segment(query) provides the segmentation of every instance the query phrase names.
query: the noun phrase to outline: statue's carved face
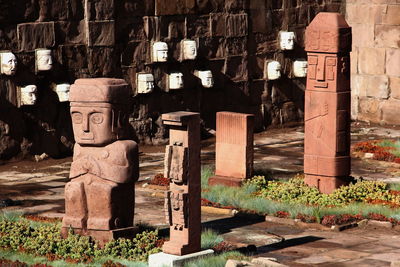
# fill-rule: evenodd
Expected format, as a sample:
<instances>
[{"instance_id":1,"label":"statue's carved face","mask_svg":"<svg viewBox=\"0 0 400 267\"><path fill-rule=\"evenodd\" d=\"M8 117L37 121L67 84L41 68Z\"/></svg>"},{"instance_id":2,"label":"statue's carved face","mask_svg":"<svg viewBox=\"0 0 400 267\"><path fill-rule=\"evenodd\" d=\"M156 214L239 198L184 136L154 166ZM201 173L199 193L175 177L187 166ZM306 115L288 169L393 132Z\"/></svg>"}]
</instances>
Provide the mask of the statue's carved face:
<instances>
[{"instance_id":1,"label":"statue's carved face","mask_svg":"<svg viewBox=\"0 0 400 267\"><path fill-rule=\"evenodd\" d=\"M52 69L53 61L52 62L51 50L46 50L42 49L44 50L36 50L36 63L37 71L47 71Z\"/></svg>"},{"instance_id":2,"label":"statue's carved face","mask_svg":"<svg viewBox=\"0 0 400 267\"><path fill-rule=\"evenodd\" d=\"M154 76L151 74L138 74L137 79L137 85L138 93L140 94L151 93L154 88Z\"/></svg>"},{"instance_id":3,"label":"statue's carved face","mask_svg":"<svg viewBox=\"0 0 400 267\"><path fill-rule=\"evenodd\" d=\"M280 32L280 46L281 50L293 50L294 48L295 37L295 33L293 32Z\"/></svg>"},{"instance_id":4,"label":"statue's carved face","mask_svg":"<svg viewBox=\"0 0 400 267\"><path fill-rule=\"evenodd\" d=\"M210 88L213 87L214 83L213 76L211 71L200 71L199 70L198 75L201 81L202 86L206 88Z\"/></svg>"},{"instance_id":5,"label":"statue's carved face","mask_svg":"<svg viewBox=\"0 0 400 267\"><path fill-rule=\"evenodd\" d=\"M308 67L307 61L303 60L295 60L293 64L293 72L295 77L306 77L307 73L307 65Z\"/></svg>"},{"instance_id":6,"label":"statue's carved face","mask_svg":"<svg viewBox=\"0 0 400 267\"><path fill-rule=\"evenodd\" d=\"M168 48L167 43L163 42L155 42L153 45L153 61L156 62L166 62L168 58Z\"/></svg>"},{"instance_id":7,"label":"statue's carved face","mask_svg":"<svg viewBox=\"0 0 400 267\"><path fill-rule=\"evenodd\" d=\"M21 105L35 105L37 100L37 89L36 85L27 85L29 86L22 87L21 90Z\"/></svg>"},{"instance_id":8,"label":"statue's carved face","mask_svg":"<svg viewBox=\"0 0 400 267\"><path fill-rule=\"evenodd\" d=\"M169 76L169 89L179 89L183 88L183 74L179 72L175 72L177 73L171 73Z\"/></svg>"},{"instance_id":9,"label":"statue's carved face","mask_svg":"<svg viewBox=\"0 0 400 267\"><path fill-rule=\"evenodd\" d=\"M60 102L65 102L69 101L70 84L58 84L56 87L56 92L58 96Z\"/></svg>"},{"instance_id":10,"label":"statue's carved face","mask_svg":"<svg viewBox=\"0 0 400 267\"><path fill-rule=\"evenodd\" d=\"M106 103L74 103L70 110L71 114L74 136L77 143L84 146L101 146L109 144L117 140L116 136L113 131L113 111L111 105Z\"/></svg>"},{"instance_id":11,"label":"statue's carved face","mask_svg":"<svg viewBox=\"0 0 400 267\"><path fill-rule=\"evenodd\" d=\"M197 49L196 42L192 40L184 40L183 43L183 59L190 60L194 60L197 56Z\"/></svg>"},{"instance_id":12,"label":"statue's carved face","mask_svg":"<svg viewBox=\"0 0 400 267\"><path fill-rule=\"evenodd\" d=\"M6 53L1 53L1 73L10 76L15 74L17 69L17 60L14 54L10 52L4 52Z\"/></svg>"},{"instance_id":13,"label":"statue's carved face","mask_svg":"<svg viewBox=\"0 0 400 267\"><path fill-rule=\"evenodd\" d=\"M281 76L281 64L277 61L272 61L267 64L267 79L270 80L275 80L280 78Z\"/></svg>"}]
</instances>

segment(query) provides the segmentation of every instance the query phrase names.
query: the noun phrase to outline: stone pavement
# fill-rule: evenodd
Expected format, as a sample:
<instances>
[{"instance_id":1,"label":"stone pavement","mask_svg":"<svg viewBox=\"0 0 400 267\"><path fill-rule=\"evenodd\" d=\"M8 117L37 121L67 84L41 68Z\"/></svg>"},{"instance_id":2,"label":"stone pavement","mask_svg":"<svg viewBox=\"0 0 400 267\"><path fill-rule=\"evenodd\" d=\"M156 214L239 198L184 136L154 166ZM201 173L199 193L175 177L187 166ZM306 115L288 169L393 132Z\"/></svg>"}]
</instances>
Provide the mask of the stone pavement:
<instances>
[{"instance_id":1,"label":"stone pavement","mask_svg":"<svg viewBox=\"0 0 400 267\"><path fill-rule=\"evenodd\" d=\"M369 225L367 229L360 228L347 230L343 232L336 232L316 230L306 230L293 226L282 225L265 221L263 217L245 218L228 215L202 212L203 228L212 228L220 232L226 240L243 246L250 244L257 245L259 256L274 257L283 263L292 266L388 266L392 260L400 260L400 233L392 229L372 229ZM64 187L68 179L71 158L64 159L49 159L38 162L29 161L13 162L0 166L0 200L11 199L16 205L3 208L1 210L12 210L38 214L51 217L62 217L64 210ZM302 171L303 143L303 127L269 130L255 135L255 174L269 174L276 178L288 178ZM165 227L162 210L163 206L163 198L141 186L158 173L163 173L164 146L140 148L140 181L136 186L135 222L147 223L161 227ZM395 164L378 162L373 160L352 158L352 176L357 177L361 176L367 179L400 182L400 167ZM400 138L400 128L370 127L364 124L353 123L352 132L352 142L389 138ZM214 164L214 138L202 141L202 165Z\"/></svg>"}]
</instances>

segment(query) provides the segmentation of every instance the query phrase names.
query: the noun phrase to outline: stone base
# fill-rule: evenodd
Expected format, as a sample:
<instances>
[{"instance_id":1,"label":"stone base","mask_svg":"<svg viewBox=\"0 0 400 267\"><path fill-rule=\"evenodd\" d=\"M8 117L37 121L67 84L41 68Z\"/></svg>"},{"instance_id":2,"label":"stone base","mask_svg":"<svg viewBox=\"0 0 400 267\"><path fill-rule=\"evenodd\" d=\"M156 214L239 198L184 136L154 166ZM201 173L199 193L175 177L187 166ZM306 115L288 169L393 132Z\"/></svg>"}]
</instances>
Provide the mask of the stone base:
<instances>
[{"instance_id":1,"label":"stone base","mask_svg":"<svg viewBox=\"0 0 400 267\"><path fill-rule=\"evenodd\" d=\"M210 186L217 185L222 185L230 187L240 187L245 180L244 178L227 177L223 176L218 176L218 175L209 178L208 183Z\"/></svg>"},{"instance_id":2,"label":"stone base","mask_svg":"<svg viewBox=\"0 0 400 267\"><path fill-rule=\"evenodd\" d=\"M176 255L181 256L191 254L197 252L201 250L200 240L195 244L197 242L193 242L193 244L183 244L177 240L177 242L169 241L165 242L163 246L162 247L163 252L167 254Z\"/></svg>"},{"instance_id":3,"label":"stone base","mask_svg":"<svg viewBox=\"0 0 400 267\"><path fill-rule=\"evenodd\" d=\"M211 249L207 249L209 250L206 250L182 256L173 255L171 254L167 254L163 252L152 254L149 257L148 263L149 267L178 267L182 266L188 261L189 261L202 257L211 255L215 252Z\"/></svg>"},{"instance_id":4,"label":"stone base","mask_svg":"<svg viewBox=\"0 0 400 267\"><path fill-rule=\"evenodd\" d=\"M129 227L125 228L121 228L112 230L100 230L82 229L74 228L72 229L75 235L76 234L86 236L90 236L100 243L98 245L102 246L106 243L112 240L120 238L124 238L131 239L135 237L138 232L138 227ZM61 230L61 234L63 238L69 237L68 236L70 227L62 227Z\"/></svg>"},{"instance_id":5,"label":"stone base","mask_svg":"<svg viewBox=\"0 0 400 267\"><path fill-rule=\"evenodd\" d=\"M333 192L336 189L343 185L347 185L351 182L351 178L350 176L338 177L322 176L307 174L305 174L305 178L304 180L307 185L317 187L320 192L322 193L329 194Z\"/></svg>"}]
</instances>

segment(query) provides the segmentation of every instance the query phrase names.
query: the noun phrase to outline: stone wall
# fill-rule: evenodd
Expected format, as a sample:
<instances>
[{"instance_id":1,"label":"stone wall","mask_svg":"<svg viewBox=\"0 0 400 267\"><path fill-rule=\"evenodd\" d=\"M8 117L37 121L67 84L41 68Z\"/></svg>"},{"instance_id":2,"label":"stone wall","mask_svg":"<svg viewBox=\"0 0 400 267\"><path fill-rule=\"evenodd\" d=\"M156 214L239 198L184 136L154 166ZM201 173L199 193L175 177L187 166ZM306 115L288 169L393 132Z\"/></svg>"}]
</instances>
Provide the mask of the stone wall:
<instances>
[{"instance_id":1,"label":"stone wall","mask_svg":"<svg viewBox=\"0 0 400 267\"><path fill-rule=\"evenodd\" d=\"M201 112L202 128L214 128L216 111L235 111L255 114L255 130L302 121L303 117L305 78L293 78L291 67L294 59L305 57L303 37L305 28L319 11L341 11L341 0L320 0L316 1L290 0L120 0L15 0L0 2L0 50L11 50L18 58L18 70L16 76L0 76L0 159L8 159L17 155L46 153L53 157L62 157L70 154L74 143L67 103L59 103L51 87L55 84L67 82L72 84L75 79L85 77L109 77L124 78L132 87L132 110L130 121L141 143L155 144L165 140L166 132L161 122L160 114L180 110ZM34 62L34 51L38 48L48 48L52 50L54 62L52 71L35 75ZM39 92L37 105L17 107L17 86L37 84ZM150 94L137 95L135 77L138 72L154 73L156 89ZM165 41L169 47L169 61L165 63L150 63L150 49L152 41ZM185 38L196 40L199 47L197 60L180 62L180 41ZM282 64L282 79L275 81L263 80L264 63L266 59L276 59ZM297 35L297 42L294 51L279 51L277 37L280 30L294 31ZM178 70L184 74L184 89L173 91L166 90L166 73ZM202 88L193 71L211 69L215 80L214 88Z\"/></svg>"},{"instance_id":2,"label":"stone wall","mask_svg":"<svg viewBox=\"0 0 400 267\"><path fill-rule=\"evenodd\" d=\"M346 0L346 20L353 29L353 51L351 56L352 62L352 117L355 119L377 123L392 124L400 124L400 14L400 1L396 0Z\"/></svg>"}]
</instances>

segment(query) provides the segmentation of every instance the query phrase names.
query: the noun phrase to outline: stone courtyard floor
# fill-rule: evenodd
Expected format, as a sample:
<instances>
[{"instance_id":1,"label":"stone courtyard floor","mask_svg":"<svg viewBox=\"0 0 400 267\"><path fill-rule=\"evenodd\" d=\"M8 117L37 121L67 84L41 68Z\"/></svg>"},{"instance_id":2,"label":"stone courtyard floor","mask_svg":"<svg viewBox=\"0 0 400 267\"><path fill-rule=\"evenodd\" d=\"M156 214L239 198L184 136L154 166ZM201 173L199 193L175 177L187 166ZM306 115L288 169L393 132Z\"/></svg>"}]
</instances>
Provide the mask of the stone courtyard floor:
<instances>
[{"instance_id":1,"label":"stone courtyard floor","mask_svg":"<svg viewBox=\"0 0 400 267\"><path fill-rule=\"evenodd\" d=\"M257 256L274 257L281 263L293 266L389 266L392 261L400 261L400 231L376 226L365 226L337 232L292 226L269 222L260 216L243 217L220 213L210 212L205 209L202 213L203 228L214 228L222 234L225 240L235 244L244 246L252 244L257 247ZM0 166L0 200L11 199L14 205L2 208L0 210L12 210L52 217L62 217L64 210L64 187L68 179L71 158L57 160L49 159L38 162L30 161L11 162ZM275 129L255 134L255 174L269 173L276 178L288 178L303 171L303 126L283 129ZM142 186L156 174L163 172L163 164L164 146L152 147L140 147L140 178L136 186L135 223L141 222L164 228L163 207L163 200L160 193ZM352 158L352 176L372 180L380 180L388 182L400 182L400 164L380 162L368 159ZM365 124L352 123L352 143L377 139L400 138L400 127L369 126ZM202 165L213 164L215 156L214 138L202 141Z\"/></svg>"}]
</instances>

